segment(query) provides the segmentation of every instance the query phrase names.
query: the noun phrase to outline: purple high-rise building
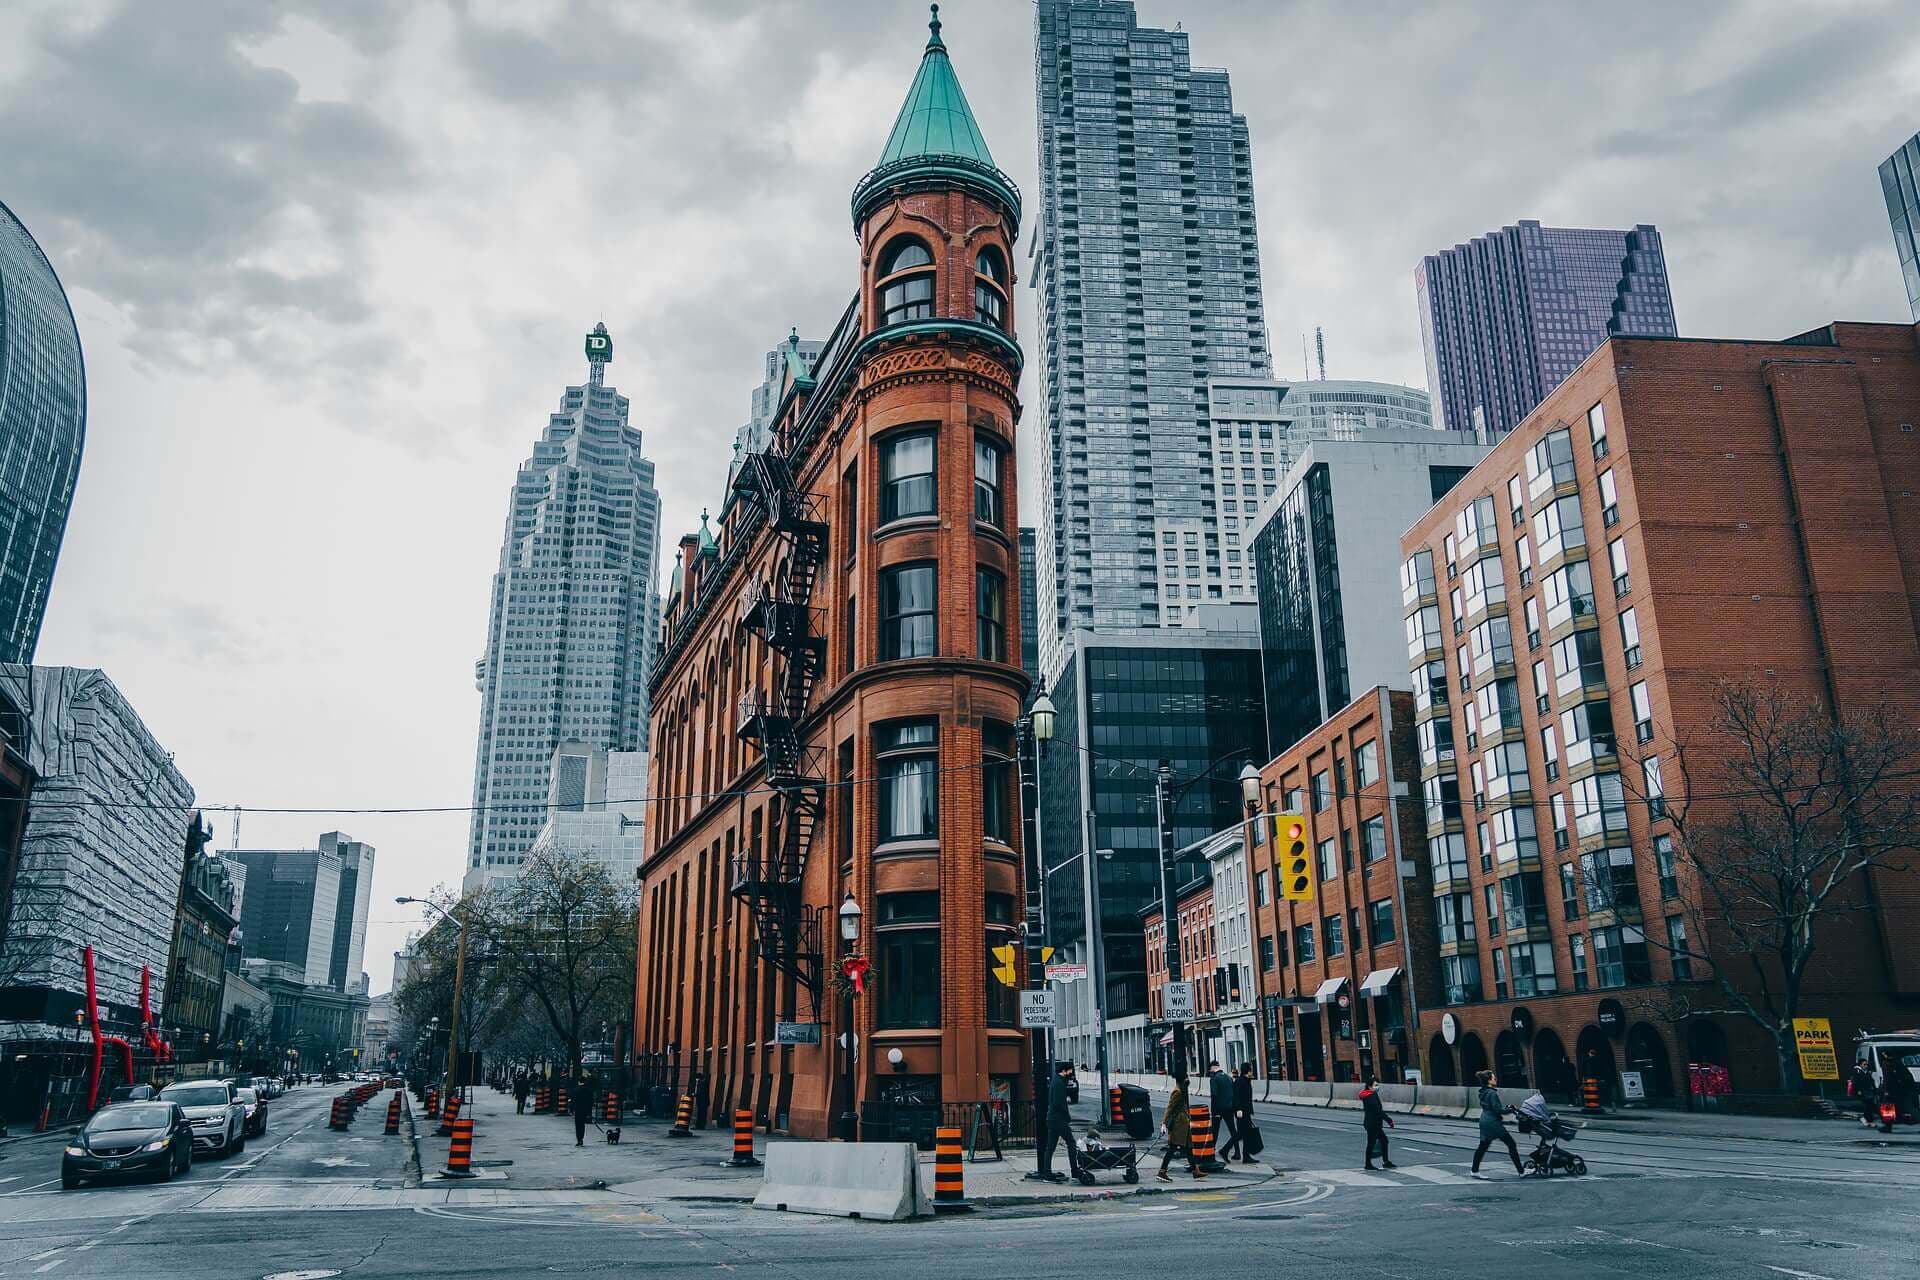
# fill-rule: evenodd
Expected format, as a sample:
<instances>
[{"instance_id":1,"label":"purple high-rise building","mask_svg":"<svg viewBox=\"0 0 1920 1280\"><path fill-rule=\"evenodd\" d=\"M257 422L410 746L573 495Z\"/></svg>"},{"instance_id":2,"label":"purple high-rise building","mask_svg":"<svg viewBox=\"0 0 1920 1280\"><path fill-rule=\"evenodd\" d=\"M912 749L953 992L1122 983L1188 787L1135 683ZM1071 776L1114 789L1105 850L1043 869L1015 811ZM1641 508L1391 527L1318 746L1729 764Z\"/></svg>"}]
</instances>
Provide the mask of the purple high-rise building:
<instances>
[{"instance_id":1,"label":"purple high-rise building","mask_svg":"<svg viewBox=\"0 0 1920 1280\"><path fill-rule=\"evenodd\" d=\"M1465 431L1483 429L1491 440L1510 431L1607 338L1615 335L1678 336L1660 237L1654 226L1643 224L1627 230L1549 228L1527 219L1423 259L1414 273L1436 426Z\"/></svg>"}]
</instances>

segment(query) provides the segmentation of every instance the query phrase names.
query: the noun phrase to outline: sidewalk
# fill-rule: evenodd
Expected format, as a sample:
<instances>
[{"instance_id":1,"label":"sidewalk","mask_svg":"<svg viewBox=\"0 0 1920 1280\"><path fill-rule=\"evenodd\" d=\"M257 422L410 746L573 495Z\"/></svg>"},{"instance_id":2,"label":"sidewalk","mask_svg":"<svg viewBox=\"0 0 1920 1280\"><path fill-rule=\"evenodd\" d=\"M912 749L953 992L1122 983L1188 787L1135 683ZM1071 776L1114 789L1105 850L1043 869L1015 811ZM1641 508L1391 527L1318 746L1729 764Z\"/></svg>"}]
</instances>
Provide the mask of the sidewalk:
<instances>
[{"instance_id":1,"label":"sidewalk","mask_svg":"<svg viewBox=\"0 0 1920 1280\"><path fill-rule=\"evenodd\" d=\"M695 1130L689 1139L669 1138L665 1120L627 1116L619 1145L608 1144L598 1126L588 1127L585 1145L576 1147L571 1116L516 1114L513 1097L481 1086L466 1114L475 1121L473 1161L480 1178L464 1185L519 1190L602 1190L642 1200L748 1202L761 1189L762 1168L731 1168L731 1132L717 1129ZM1116 1172L1099 1174L1096 1186L1029 1181L1023 1176L1036 1168L1034 1152L1009 1150L1004 1161L985 1160L964 1165L968 1200L989 1206L1064 1202L1181 1191L1228 1191L1257 1185L1277 1176L1268 1165L1236 1166L1196 1183L1177 1170L1171 1183L1157 1182L1158 1153L1149 1161L1141 1143L1140 1183L1129 1185ZM449 1138L434 1137L435 1123L414 1106L421 1171L427 1185L451 1185L436 1180L446 1163ZM798 1140L755 1133L755 1154L763 1159L768 1146ZM931 1153L921 1154L927 1184L932 1186ZM1064 1153L1056 1153L1055 1168L1066 1168Z\"/></svg>"}]
</instances>

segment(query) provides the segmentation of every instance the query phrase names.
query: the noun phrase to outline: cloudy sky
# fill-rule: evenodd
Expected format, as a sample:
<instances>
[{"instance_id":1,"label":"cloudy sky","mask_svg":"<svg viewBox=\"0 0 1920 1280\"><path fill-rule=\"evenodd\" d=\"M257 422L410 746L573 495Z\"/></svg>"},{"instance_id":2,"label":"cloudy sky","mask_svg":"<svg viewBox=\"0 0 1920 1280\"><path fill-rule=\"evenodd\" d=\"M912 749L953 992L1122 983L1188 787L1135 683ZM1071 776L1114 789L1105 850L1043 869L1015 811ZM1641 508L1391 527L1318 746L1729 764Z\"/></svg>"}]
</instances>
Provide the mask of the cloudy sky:
<instances>
[{"instance_id":1,"label":"cloudy sky","mask_svg":"<svg viewBox=\"0 0 1920 1280\"><path fill-rule=\"evenodd\" d=\"M510 482L566 383L582 380L581 334L603 318L617 341L612 373L657 464L670 538L712 503L763 352L791 326L818 337L851 293L856 268L846 195L877 154L920 54L926 9L910 0L9 0L0 7L0 195L34 231L68 285L86 349L91 402L88 449L38 660L106 668L209 803L263 810L467 805L479 702L472 683ZM1832 319L1907 319L1874 167L1920 124L1920 27L1900 3L1330 4L1141 0L1143 24L1185 24L1197 64L1226 66L1251 129L1267 303L1278 370L1297 374L1301 333L1325 326L1331 375L1424 382L1410 273L1421 254L1524 217L1570 226L1660 225L1683 334L1780 337ZM390 900L459 878L466 817L246 813L243 844L292 846L336 826L379 847L368 969L379 992L412 919ZM1032 10L1025 0L947 0L946 39L997 161L1033 192Z\"/></svg>"}]
</instances>

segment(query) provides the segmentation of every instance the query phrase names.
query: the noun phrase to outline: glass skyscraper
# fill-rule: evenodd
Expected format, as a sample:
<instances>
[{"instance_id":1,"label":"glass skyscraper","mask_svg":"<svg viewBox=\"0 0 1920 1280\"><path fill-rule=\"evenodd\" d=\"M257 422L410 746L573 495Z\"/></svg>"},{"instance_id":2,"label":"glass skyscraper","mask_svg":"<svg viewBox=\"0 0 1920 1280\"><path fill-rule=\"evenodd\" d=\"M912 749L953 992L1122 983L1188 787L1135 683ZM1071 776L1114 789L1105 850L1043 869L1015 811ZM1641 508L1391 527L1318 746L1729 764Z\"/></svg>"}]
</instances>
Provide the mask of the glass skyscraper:
<instances>
[{"instance_id":1,"label":"glass skyscraper","mask_svg":"<svg viewBox=\"0 0 1920 1280\"><path fill-rule=\"evenodd\" d=\"M498 877L516 875L547 816L552 756L566 740L611 751L645 751L650 727L648 686L659 635L659 600L654 588L660 507L652 462L641 455L641 433L628 425L629 401L603 382L613 347L603 324L587 336L588 382L568 388L529 460L520 468L511 496L499 568L494 577L487 651L475 666L482 699L466 889L480 889Z\"/></svg>"},{"instance_id":2,"label":"glass skyscraper","mask_svg":"<svg viewBox=\"0 0 1920 1280\"><path fill-rule=\"evenodd\" d=\"M1916 134L1879 166L1879 172L1904 282L1905 291L1914 321L1920 322L1920 134Z\"/></svg>"},{"instance_id":3,"label":"glass skyscraper","mask_svg":"<svg viewBox=\"0 0 1920 1280\"><path fill-rule=\"evenodd\" d=\"M0 662L31 664L70 508L84 442L86 394L82 349L70 305L53 267L32 236L5 205L0 202Z\"/></svg>"},{"instance_id":4,"label":"glass skyscraper","mask_svg":"<svg viewBox=\"0 0 1920 1280\"><path fill-rule=\"evenodd\" d=\"M1111 633L1189 624L1200 605L1252 599L1252 583L1188 582L1164 575L1161 545L1198 547L1217 566L1223 533L1252 529L1259 495L1226 500L1215 487L1207 378L1270 372L1254 212L1249 138L1245 118L1233 114L1227 73L1191 67L1186 33L1142 28L1127 0L1038 0L1035 25L1041 218L1031 248L1038 303L1042 408L1045 425L1037 530L1041 669L1059 672L1074 628Z\"/></svg>"},{"instance_id":5,"label":"glass skyscraper","mask_svg":"<svg viewBox=\"0 0 1920 1280\"><path fill-rule=\"evenodd\" d=\"M1435 402L1437 424L1454 431L1483 431L1489 442L1509 432L1609 337L1619 335L1678 336L1660 234L1644 223L1627 230L1544 228L1537 221L1525 220L1424 258L1414 272L1430 390Z\"/></svg>"}]
</instances>

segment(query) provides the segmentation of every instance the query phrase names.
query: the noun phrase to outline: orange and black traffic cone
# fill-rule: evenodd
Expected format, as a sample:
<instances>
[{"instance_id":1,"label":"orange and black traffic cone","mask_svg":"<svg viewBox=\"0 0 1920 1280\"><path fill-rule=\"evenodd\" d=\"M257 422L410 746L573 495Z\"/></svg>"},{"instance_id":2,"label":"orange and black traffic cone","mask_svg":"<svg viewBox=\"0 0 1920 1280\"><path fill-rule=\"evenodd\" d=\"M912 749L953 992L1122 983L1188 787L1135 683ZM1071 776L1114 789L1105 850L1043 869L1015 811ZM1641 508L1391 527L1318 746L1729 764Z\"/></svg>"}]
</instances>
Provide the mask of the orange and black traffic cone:
<instances>
[{"instance_id":1,"label":"orange and black traffic cone","mask_svg":"<svg viewBox=\"0 0 1920 1280\"><path fill-rule=\"evenodd\" d=\"M962 1147L962 1130L958 1126L936 1128L935 1175L933 1205L936 1213L970 1212L971 1206L965 1201Z\"/></svg>"},{"instance_id":2,"label":"orange and black traffic cone","mask_svg":"<svg viewBox=\"0 0 1920 1280\"><path fill-rule=\"evenodd\" d=\"M389 1104L384 1132L386 1136L394 1136L400 1134L401 1102L401 1095L397 1090Z\"/></svg>"},{"instance_id":3,"label":"orange and black traffic cone","mask_svg":"<svg viewBox=\"0 0 1920 1280\"><path fill-rule=\"evenodd\" d=\"M753 1112L747 1109L737 1109L733 1116L733 1154L727 1165L735 1168L758 1167L763 1163L755 1157L753 1151Z\"/></svg>"},{"instance_id":4,"label":"orange and black traffic cone","mask_svg":"<svg viewBox=\"0 0 1920 1280\"><path fill-rule=\"evenodd\" d=\"M674 1123L669 1129L666 1136L678 1138L690 1138L691 1128L693 1101L690 1095L680 1095L677 1106Z\"/></svg>"},{"instance_id":5,"label":"orange and black traffic cone","mask_svg":"<svg viewBox=\"0 0 1920 1280\"><path fill-rule=\"evenodd\" d=\"M619 1093L615 1091L608 1091L605 1096L603 1112L603 1118L607 1143L618 1144L621 1139L621 1110Z\"/></svg>"},{"instance_id":6,"label":"orange and black traffic cone","mask_svg":"<svg viewBox=\"0 0 1920 1280\"><path fill-rule=\"evenodd\" d=\"M456 1120L450 1145L447 1163L443 1174L450 1178L471 1178L477 1176L472 1169L473 1121L470 1117Z\"/></svg>"}]
</instances>

